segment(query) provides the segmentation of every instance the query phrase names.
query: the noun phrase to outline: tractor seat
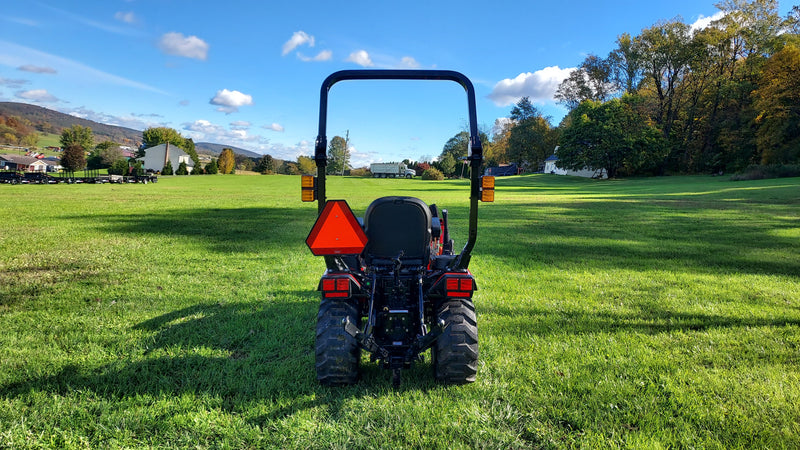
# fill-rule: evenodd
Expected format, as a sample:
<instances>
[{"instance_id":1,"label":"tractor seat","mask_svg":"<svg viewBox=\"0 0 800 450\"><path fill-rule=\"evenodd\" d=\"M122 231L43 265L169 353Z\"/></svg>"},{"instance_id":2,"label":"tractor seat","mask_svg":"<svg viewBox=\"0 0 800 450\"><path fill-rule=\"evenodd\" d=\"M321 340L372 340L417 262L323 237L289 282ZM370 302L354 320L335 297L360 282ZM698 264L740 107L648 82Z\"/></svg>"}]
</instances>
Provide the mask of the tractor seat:
<instances>
[{"instance_id":1,"label":"tractor seat","mask_svg":"<svg viewBox=\"0 0 800 450\"><path fill-rule=\"evenodd\" d=\"M401 252L400 260L403 266L427 266L430 255L431 229L431 212L429 208L422 200L412 197L389 196L376 199L370 204L365 213L364 220L365 231L368 241L363 253L366 264L371 266L392 265Z\"/></svg>"}]
</instances>

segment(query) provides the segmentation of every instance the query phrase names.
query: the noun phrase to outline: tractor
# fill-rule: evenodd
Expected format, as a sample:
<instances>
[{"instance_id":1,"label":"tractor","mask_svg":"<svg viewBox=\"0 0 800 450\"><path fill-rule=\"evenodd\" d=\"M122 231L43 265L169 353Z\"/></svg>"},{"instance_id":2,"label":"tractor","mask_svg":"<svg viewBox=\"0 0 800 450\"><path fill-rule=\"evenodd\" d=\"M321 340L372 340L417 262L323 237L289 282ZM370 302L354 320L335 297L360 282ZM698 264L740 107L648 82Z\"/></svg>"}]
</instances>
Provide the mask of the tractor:
<instances>
[{"instance_id":1,"label":"tractor","mask_svg":"<svg viewBox=\"0 0 800 450\"><path fill-rule=\"evenodd\" d=\"M392 382L395 387L400 386L401 372L423 358L422 353L430 348L435 378L442 383L463 384L475 381L478 365L478 333L473 297L478 285L468 267L477 234L477 215L478 201L494 201L494 177L479 177L483 149L478 134L474 89L469 79L459 72L438 70L344 70L332 74L323 81L320 94L319 132L315 144L316 177L303 175L301 183L303 201L318 201L318 217L306 240L313 254L325 258L326 269L317 287L322 297L317 317L315 347L317 380L324 385L337 386L353 384L358 380L362 350L371 353L371 360L392 371ZM326 200L327 137L326 132L328 94L333 84L345 80L443 80L458 82L467 92L470 141L467 159L470 165L470 201L468 239L460 253L455 252L448 222L448 211L414 197L394 196L377 198L368 206L362 218L357 218L345 200Z\"/></svg>"}]
</instances>

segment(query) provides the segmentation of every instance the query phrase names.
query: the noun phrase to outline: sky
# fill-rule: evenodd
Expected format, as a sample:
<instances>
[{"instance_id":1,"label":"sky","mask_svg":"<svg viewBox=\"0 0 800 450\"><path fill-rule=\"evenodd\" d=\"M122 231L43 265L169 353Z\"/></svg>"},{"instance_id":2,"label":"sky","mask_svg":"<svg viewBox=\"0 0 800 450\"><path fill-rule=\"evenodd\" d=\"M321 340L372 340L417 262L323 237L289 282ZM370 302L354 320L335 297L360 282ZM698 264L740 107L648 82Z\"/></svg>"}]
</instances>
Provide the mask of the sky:
<instances>
[{"instance_id":1,"label":"sky","mask_svg":"<svg viewBox=\"0 0 800 450\"><path fill-rule=\"evenodd\" d=\"M489 1L260 1L148 0L5 1L0 13L0 100L33 104L91 120L141 130L156 126L171 127L195 141L231 145L286 160L312 154L317 134L320 84L329 74L342 69L453 69L469 77L475 86L478 122L489 133L497 120L508 116L513 104L526 95L556 126L567 111L552 99L559 83L590 54L604 57L614 48L616 37L625 32L635 35L660 21L680 17L687 24L703 25L718 13L714 0L674 0L654 3L637 0ZM447 140L468 127L466 95L458 84L444 81L346 81L332 87L329 97L327 137L349 135L352 166L357 167L379 162L436 158ZM786 15L793 5L782 0L779 13Z\"/></svg>"}]
</instances>

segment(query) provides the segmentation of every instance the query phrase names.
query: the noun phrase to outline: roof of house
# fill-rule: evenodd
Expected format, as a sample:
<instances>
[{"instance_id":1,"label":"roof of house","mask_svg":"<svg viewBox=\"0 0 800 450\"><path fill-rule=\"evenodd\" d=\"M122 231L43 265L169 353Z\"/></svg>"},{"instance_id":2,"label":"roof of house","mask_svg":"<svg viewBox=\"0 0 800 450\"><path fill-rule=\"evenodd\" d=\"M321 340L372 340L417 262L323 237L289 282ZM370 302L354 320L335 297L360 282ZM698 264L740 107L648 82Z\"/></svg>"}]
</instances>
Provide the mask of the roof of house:
<instances>
[{"instance_id":1,"label":"roof of house","mask_svg":"<svg viewBox=\"0 0 800 450\"><path fill-rule=\"evenodd\" d=\"M29 165L42 161L34 157L17 155L2 154L4 155L0 155L0 159L18 164Z\"/></svg>"},{"instance_id":2,"label":"roof of house","mask_svg":"<svg viewBox=\"0 0 800 450\"><path fill-rule=\"evenodd\" d=\"M550 161L557 161L559 159L557 155L555 154L552 155L545 159L545 162Z\"/></svg>"}]
</instances>

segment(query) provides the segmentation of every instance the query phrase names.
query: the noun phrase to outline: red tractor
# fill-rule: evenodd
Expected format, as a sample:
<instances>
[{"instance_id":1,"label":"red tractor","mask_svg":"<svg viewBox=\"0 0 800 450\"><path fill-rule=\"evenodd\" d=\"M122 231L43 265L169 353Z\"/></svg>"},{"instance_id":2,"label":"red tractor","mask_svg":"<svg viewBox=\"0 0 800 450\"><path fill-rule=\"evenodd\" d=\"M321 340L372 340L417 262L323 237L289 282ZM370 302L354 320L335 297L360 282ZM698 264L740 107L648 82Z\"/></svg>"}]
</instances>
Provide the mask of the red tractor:
<instances>
[{"instance_id":1,"label":"red tractor","mask_svg":"<svg viewBox=\"0 0 800 450\"><path fill-rule=\"evenodd\" d=\"M315 256L324 256L327 268L317 287L322 295L316 326L316 369L318 381L326 385L347 385L357 382L362 349L370 352L372 360L393 371L393 384L399 387L401 370L422 359L421 353L430 348L436 380L447 383L462 384L475 381L478 362L478 343L477 322L472 298L477 285L468 268L477 233L477 213L478 201L494 201L494 177L479 177L483 149L478 134L474 89L468 78L458 72L433 70L351 70L332 73L322 84L320 99L319 133L314 147L318 177L302 177L303 201L318 201L318 217L306 241ZM450 238L447 211L413 197L394 196L378 198L370 204L362 218L356 218L344 200L327 200L325 175L327 162L326 118L328 92L335 83L344 80L446 80L458 82L467 92L470 134L469 156L471 189L468 240L459 254L454 251L454 241Z\"/></svg>"}]
</instances>

